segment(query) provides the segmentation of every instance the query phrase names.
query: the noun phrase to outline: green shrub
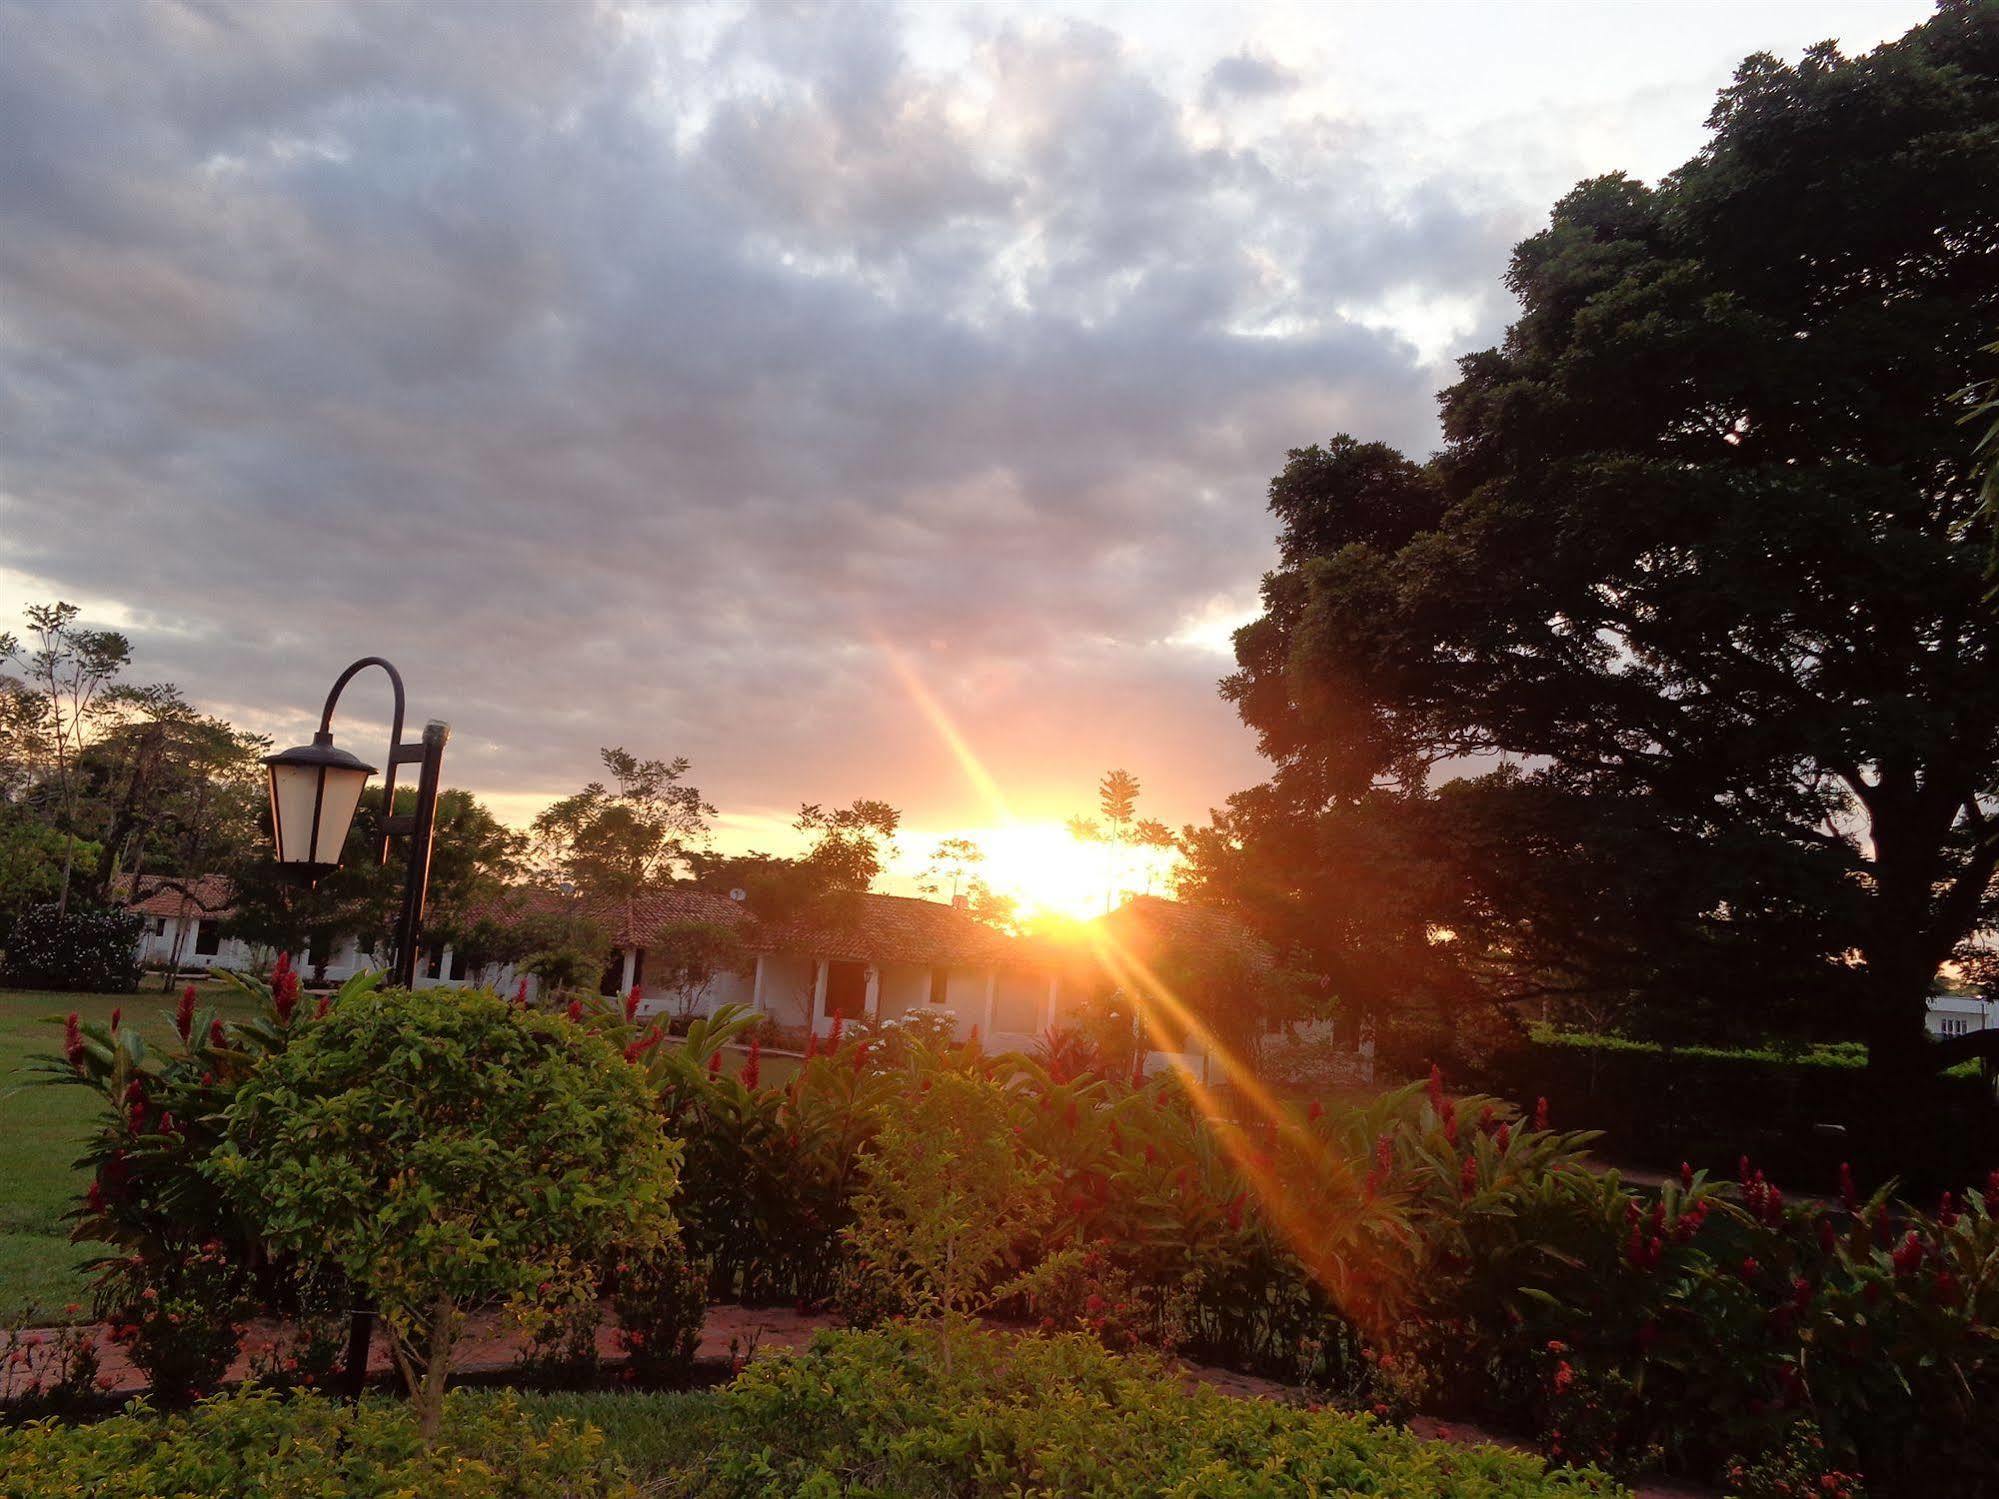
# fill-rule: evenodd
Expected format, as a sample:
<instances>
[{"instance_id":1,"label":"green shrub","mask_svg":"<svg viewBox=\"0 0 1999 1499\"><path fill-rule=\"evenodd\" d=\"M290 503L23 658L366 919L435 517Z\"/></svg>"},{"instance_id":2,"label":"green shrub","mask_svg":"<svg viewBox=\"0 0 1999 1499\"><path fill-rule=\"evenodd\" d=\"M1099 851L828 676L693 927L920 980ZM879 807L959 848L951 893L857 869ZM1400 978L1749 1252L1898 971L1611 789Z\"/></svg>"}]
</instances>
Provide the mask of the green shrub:
<instances>
[{"instance_id":1,"label":"green shrub","mask_svg":"<svg viewBox=\"0 0 1999 1499\"><path fill-rule=\"evenodd\" d=\"M627 1357L629 1371L635 1377L652 1383L677 1378L691 1368L699 1343L707 1308L705 1275L689 1261L677 1240L654 1250L621 1259L614 1267L615 1291L611 1302L618 1325L618 1344Z\"/></svg>"},{"instance_id":2,"label":"green shrub","mask_svg":"<svg viewBox=\"0 0 1999 1499\"><path fill-rule=\"evenodd\" d=\"M1448 1498L1620 1493L1607 1478L1586 1470L1549 1471L1535 1458L1491 1448L1434 1444L1365 1417L1226 1396L1206 1387L1189 1390L1167 1367L1148 1357L1121 1358L1083 1336L1024 1337L957 1329L948 1362L930 1334L902 1329L822 1335L808 1354L760 1359L714 1400L715 1416L704 1451L675 1457L663 1473L645 1473L659 1494L694 1495L869 1493L900 1496L1101 1495L1258 1496L1346 1491Z\"/></svg>"},{"instance_id":3,"label":"green shrub","mask_svg":"<svg viewBox=\"0 0 1999 1499\"><path fill-rule=\"evenodd\" d=\"M149 1259L136 1255L116 1269L99 1296L112 1324L112 1340L123 1345L131 1362L146 1375L154 1402L167 1408L183 1405L215 1392L233 1361L243 1336L238 1320L247 1311L242 1270L228 1258L219 1242L203 1246L182 1257Z\"/></svg>"},{"instance_id":4,"label":"green shrub","mask_svg":"<svg viewBox=\"0 0 1999 1499\"><path fill-rule=\"evenodd\" d=\"M565 1019L522 1009L489 992L362 993L345 1001L255 1068L227 1110L228 1137L205 1166L276 1249L335 1266L381 1308L425 1433L436 1431L455 1341L468 1313L482 1306L539 1300L566 1283L568 1269L615 1252L654 1248L671 1234L676 1149L663 1135L641 1076L602 1038Z\"/></svg>"},{"instance_id":5,"label":"green shrub","mask_svg":"<svg viewBox=\"0 0 1999 1499\"><path fill-rule=\"evenodd\" d=\"M136 989L142 970L136 951L144 920L132 911L77 909L60 912L52 904L25 908L12 917L0 957L0 984L32 989L84 992L130 993Z\"/></svg>"},{"instance_id":6,"label":"green shrub","mask_svg":"<svg viewBox=\"0 0 1999 1499\"><path fill-rule=\"evenodd\" d=\"M154 1499L163 1495L297 1496L422 1495L426 1499L569 1499L583 1495L635 1499L636 1492L596 1431L565 1419L533 1420L512 1397L475 1398L456 1393L446 1402L441 1441L427 1445L408 1406L375 1398L350 1406L311 1395L284 1397L254 1389L207 1401L185 1413L162 1418L138 1403L120 1415L88 1426L42 1422L0 1432L0 1482L10 1499Z\"/></svg>"}]
</instances>

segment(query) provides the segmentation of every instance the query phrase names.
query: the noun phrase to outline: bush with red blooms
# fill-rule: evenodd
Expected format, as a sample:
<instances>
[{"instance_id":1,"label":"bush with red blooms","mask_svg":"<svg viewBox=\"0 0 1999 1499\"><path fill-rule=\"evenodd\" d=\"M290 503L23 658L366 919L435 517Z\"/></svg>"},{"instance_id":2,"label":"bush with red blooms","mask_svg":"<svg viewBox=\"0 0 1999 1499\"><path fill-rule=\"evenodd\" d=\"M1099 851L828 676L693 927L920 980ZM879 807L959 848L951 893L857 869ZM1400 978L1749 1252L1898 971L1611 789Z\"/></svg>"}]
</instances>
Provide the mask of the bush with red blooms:
<instances>
[{"instance_id":1,"label":"bush with red blooms","mask_svg":"<svg viewBox=\"0 0 1999 1499\"><path fill-rule=\"evenodd\" d=\"M113 1268L99 1291L99 1305L111 1327L110 1339L147 1378L153 1403L168 1408L187 1405L217 1390L243 1341L240 1320L247 1310L243 1271L217 1240L173 1261L132 1256Z\"/></svg>"},{"instance_id":2,"label":"bush with red blooms","mask_svg":"<svg viewBox=\"0 0 1999 1499\"><path fill-rule=\"evenodd\" d=\"M101 1401L112 1380L100 1372L100 1334L97 1328L77 1325L74 1320L83 1307L74 1303L64 1309L66 1324L43 1328L44 1318L36 1306L26 1308L20 1328L0 1329L0 1408L17 1420L48 1416L74 1416Z\"/></svg>"},{"instance_id":3,"label":"bush with red blooms","mask_svg":"<svg viewBox=\"0 0 1999 1499\"><path fill-rule=\"evenodd\" d=\"M617 1345L627 1358L626 1379L651 1385L670 1384L683 1378L692 1366L702 1333L707 1301L705 1277L676 1239L649 1253L619 1259L612 1267L612 1310L617 1323Z\"/></svg>"}]
</instances>

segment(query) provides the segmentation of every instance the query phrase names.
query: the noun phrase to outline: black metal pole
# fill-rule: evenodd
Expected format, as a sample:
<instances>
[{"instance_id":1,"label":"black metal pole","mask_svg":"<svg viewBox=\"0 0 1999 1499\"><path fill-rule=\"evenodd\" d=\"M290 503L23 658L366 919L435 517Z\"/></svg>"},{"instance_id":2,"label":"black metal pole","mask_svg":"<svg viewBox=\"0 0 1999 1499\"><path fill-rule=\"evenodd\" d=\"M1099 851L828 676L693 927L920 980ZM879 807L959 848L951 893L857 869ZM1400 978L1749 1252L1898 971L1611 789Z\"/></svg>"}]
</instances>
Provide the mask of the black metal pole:
<instances>
[{"instance_id":1,"label":"black metal pole","mask_svg":"<svg viewBox=\"0 0 1999 1499\"><path fill-rule=\"evenodd\" d=\"M389 983L406 989L414 985L419 940L426 900L443 750L449 736L449 726L435 719L426 725L420 746L414 746L419 764L416 804L411 822L402 907L397 929L394 960Z\"/></svg>"},{"instance_id":2,"label":"black metal pole","mask_svg":"<svg viewBox=\"0 0 1999 1499\"><path fill-rule=\"evenodd\" d=\"M386 766L378 860L386 864L391 837L406 832L410 839L402 903L389 977L391 984L406 988L413 986L419 933L425 907L443 748L449 737L448 725L435 721L427 724L420 744L402 744L405 703L404 685L397 669L383 657L367 657L353 663L338 677L325 702L318 739L330 742L330 722L341 691L357 673L369 666L380 666L392 680L394 700L390 755ZM375 1312L365 1304L352 1311L344 1371L347 1396L358 1401L365 1387ZM420 765L416 807L407 821L395 814L395 792L398 766L414 761Z\"/></svg>"}]
</instances>

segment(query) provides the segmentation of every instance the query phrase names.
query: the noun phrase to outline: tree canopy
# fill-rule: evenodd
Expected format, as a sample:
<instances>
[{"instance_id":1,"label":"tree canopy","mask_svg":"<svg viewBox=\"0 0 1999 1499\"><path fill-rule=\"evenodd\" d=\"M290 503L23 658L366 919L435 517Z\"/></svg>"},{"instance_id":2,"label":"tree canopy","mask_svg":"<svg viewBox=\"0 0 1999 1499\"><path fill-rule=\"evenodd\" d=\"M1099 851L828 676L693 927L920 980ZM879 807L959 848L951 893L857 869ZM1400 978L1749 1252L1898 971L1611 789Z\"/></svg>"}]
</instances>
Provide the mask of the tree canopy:
<instances>
[{"instance_id":1,"label":"tree canopy","mask_svg":"<svg viewBox=\"0 0 1999 1499\"><path fill-rule=\"evenodd\" d=\"M1197 839L1191 881L1245 886L1366 990L1583 996L1863 1034L1881 1065L1926 1068L1988 1042L1924 1049L1922 1007L1938 966L1967 953L1994 915L1999 686L1969 391L1999 317L1999 16L1991 7L1949 2L1922 28L1859 59L1818 45L1797 66L1751 56L1717 102L1706 149L1654 188L1618 175L1582 182L1514 253L1507 280L1522 309L1500 346L1467 357L1442 400L1445 446L1425 463L1349 436L1295 451L1270 488L1281 554L1225 687L1276 770Z\"/></svg>"}]
</instances>

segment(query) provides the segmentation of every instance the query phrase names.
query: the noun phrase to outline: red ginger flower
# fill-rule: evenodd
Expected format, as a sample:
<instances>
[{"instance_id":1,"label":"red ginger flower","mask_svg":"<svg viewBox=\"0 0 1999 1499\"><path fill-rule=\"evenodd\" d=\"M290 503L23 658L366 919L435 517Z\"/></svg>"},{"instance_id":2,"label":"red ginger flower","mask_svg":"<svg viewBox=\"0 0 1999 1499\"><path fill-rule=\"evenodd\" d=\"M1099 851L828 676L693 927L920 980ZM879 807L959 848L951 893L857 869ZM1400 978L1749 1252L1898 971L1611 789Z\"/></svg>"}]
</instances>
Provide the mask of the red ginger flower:
<instances>
[{"instance_id":1,"label":"red ginger flower","mask_svg":"<svg viewBox=\"0 0 1999 1499\"><path fill-rule=\"evenodd\" d=\"M120 1028L122 1017L122 1007L114 1007L110 1017L109 1026L110 1031L115 1035Z\"/></svg>"},{"instance_id":2,"label":"red ginger flower","mask_svg":"<svg viewBox=\"0 0 1999 1499\"><path fill-rule=\"evenodd\" d=\"M829 1052L837 1053L841 1048L844 1030L844 1015L835 1016L829 1038Z\"/></svg>"},{"instance_id":3,"label":"red ginger flower","mask_svg":"<svg viewBox=\"0 0 1999 1499\"><path fill-rule=\"evenodd\" d=\"M750 1042L746 1059L739 1073L739 1080L746 1089L755 1090L760 1086L761 1060L761 1037L753 1036Z\"/></svg>"},{"instance_id":4,"label":"red ginger flower","mask_svg":"<svg viewBox=\"0 0 1999 1499\"><path fill-rule=\"evenodd\" d=\"M1958 1218L1954 1196L1949 1190L1945 1190L1941 1196L1937 1216L1940 1228L1948 1229L1954 1225Z\"/></svg>"},{"instance_id":5,"label":"red ginger flower","mask_svg":"<svg viewBox=\"0 0 1999 1499\"><path fill-rule=\"evenodd\" d=\"M1510 1122L1502 1122L1499 1127L1494 1137L1498 1149L1503 1155L1510 1147L1512 1136L1512 1127Z\"/></svg>"},{"instance_id":6,"label":"red ginger flower","mask_svg":"<svg viewBox=\"0 0 1999 1499\"><path fill-rule=\"evenodd\" d=\"M288 1023L296 1006L301 981L292 966L289 953L283 953L280 957L272 975L271 991L274 1008L281 1023Z\"/></svg>"},{"instance_id":7,"label":"red ginger flower","mask_svg":"<svg viewBox=\"0 0 1999 1499\"><path fill-rule=\"evenodd\" d=\"M626 1061L635 1063L658 1044L662 1037L656 1025L648 1028L644 1036L635 1040L626 1047L624 1054Z\"/></svg>"},{"instance_id":8,"label":"red ginger flower","mask_svg":"<svg viewBox=\"0 0 1999 1499\"><path fill-rule=\"evenodd\" d=\"M1694 1171L1689 1162L1683 1161L1680 1167L1680 1179L1683 1190L1691 1190L1693 1185Z\"/></svg>"},{"instance_id":9,"label":"red ginger flower","mask_svg":"<svg viewBox=\"0 0 1999 1499\"><path fill-rule=\"evenodd\" d=\"M1308 1106L1307 1113L1308 1120L1315 1121L1323 1117L1325 1110L1322 1102L1315 1097Z\"/></svg>"},{"instance_id":10,"label":"red ginger flower","mask_svg":"<svg viewBox=\"0 0 1999 1499\"><path fill-rule=\"evenodd\" d=\"M1432 1107L1441 1115L1445 1099L1443 1075L1439 1065L1433 1062L1429 1072L1426 1088Z\"/></svg>"},{"instance_id":11,"label":"red ginger flower","mask_svg":"<svg viewBox=\"0 0 1999 1499\"><path fill-rule=\"evenodd\" d=\"M871 1050L871 1042L863 1041L856 1046L852 1055L851 1062L852 1070L857 1074L865 1069Z\"/></svg>"},{"instance_id":12,"label":"red ginger flower","mask_svg":"<svg viewBox=\"0 0 1999 1499\"><path fill-rule=\"evenodd\" d=\"M1892 1253L1891 1260L1897 1276L1908 1276L1914 1274L1921 1266L1924 1254L1924 1248L1917 1232L1913 1229L1908 1231L1901 1245Z\"/></svg>"},{"instance_id":13,"label":"red ginger flower","mask_svg":"<svg viewBox=\"0 0 1999 1499\"><path fill-rule=\"evenodd\" d=\"M583 1007L580 999L572 998L567 1007L567 1018L573 1022L580 1022L583 1018Z\"/></svg>"},{"instance_id":14,"label":"red ginger flower","mask_svg":"<svg viewBox=\"0 0 1999 1499\"><path fill-rule=\"evenodd\" d=\"M314 1019L324 1019L330 1011L334 995L330 992L321 995L315 1007L314 1014Z\"/></svg>"},{"instance_id":15,"label":"red ginger flower","mask_svg":"<svg viewBox=\"0 0 1999 1499\"><path fill-rule=\"evenodd\" d=\"M1839 1190L1841 1203L1846 1211L1853 1212L1857 1210L1859 1198L1853 1172L1850 1163L1842 1162L1839 1168Z\"/></svg>"},{"instance_id":16,"label":"red ginger flower","mask_svg":"<svg viewBox=\"0 0 1999 1499\"><path fill-rule=\"evenodd\" d=\"M525 1008L528 1003L528 980L524 975L518 981L513 1001L517 1007Z\"/></svg>"},{"instance_id":17,"label":"red ginger flower","mask_svg":"<svg viewBox=\"0 0 1999 1499\"><path fill-rule=\"evenodd\" d=\"M810 1063L818 1056L818 1038L816 1033L809 1032L804 1057L805 1062Z\"/></svg>"},{"instance_id":18,"label":"red ginger flower","mask_svg":"<svg viewBox=\"0 0 1999 1499\"><path fill-rule=\"evenodd\" d=\"M707 1066L707 1071L710 1078L719 1077L721 1065L721 1053L717 1051L710 1054Z\"/></svg>"},{"instance_id":19,"label":"red ginger flower","mask_svg":"<svg viewBox=\"0 0 1999 1499\"><path fill-rule=\"evenodd\" d=\"M194 985L190 983L183 990L176 1010L174 1024L183 1044L191 1043L196 1001L196 990Z\"/></svg>"},{"instance_id":20,"label":"red ginger flower","mask_svg":"<svg viewBox=\"0 0 1999 1499\"><path fill-rule=\"evenodd\" d=\"M626 1021L630 1023L635 1019L640 1003L640 987L635 983L631 987L624 1000L624 1014Z\"/></svg>"},{"instance_id":21,"label":"red ginger flower","mask_svg":"<svg viewBox=\"0 0 1999 1499\"><path fill-rule=\"evenodd\" d=\"M208 1034L208 1044L211 1049L223 1049L226 1045L227 1039L222 1021L218 1017L212 1019Z\"/></svg>"},{"instance_id":22,"label":"red ginger flower","mask_svg":"<svg viewBox=\"0 0 1999 1499\"><path fill-rule=\"evenodd\" d=\"M81 1071L85 1057L85 1044L81 1034L78 1011L70 1011L66 1017L64 1035L64 1054L71 1068Z\"/></svg>"},{"instance_id":23,"label":"red ginger flower","mask_svg":"<svg viewBox=\"0 0 1999 1499\"><path fill-rule=\"evenodd\" d=\"M1534 1116L1534 1126L1537 1130L1546 1131L1551 1128L1551 1118L1548 1098L1541 1096L1537 1100Z\"/></svg>"},{"instance_id":24,"label":"red ginger flower","mask_svg":"<svg viewBox=\"0 0 1999 1499\"><path fill-rule=\"evenodd\" d=\"M1478 1182L1478 1168L1475 1155L1467 1154L1462 1161L1459 1184L1461 1197L1468 1198L1476 1193Z\"/></svg>"}]
</instances>

